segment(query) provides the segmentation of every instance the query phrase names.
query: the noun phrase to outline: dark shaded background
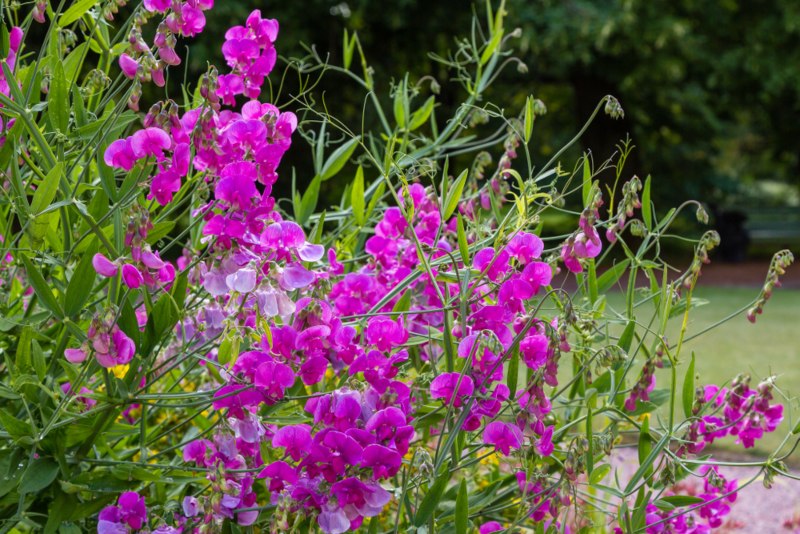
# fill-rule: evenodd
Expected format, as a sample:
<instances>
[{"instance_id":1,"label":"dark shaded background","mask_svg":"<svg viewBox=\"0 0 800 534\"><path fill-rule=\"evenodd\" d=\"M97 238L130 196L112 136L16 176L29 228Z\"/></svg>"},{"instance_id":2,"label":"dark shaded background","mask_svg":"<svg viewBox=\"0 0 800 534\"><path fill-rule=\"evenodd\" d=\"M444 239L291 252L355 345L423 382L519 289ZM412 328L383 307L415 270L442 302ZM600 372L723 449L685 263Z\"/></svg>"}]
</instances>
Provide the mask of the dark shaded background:
<instances>
[{"instance_id":1,"label":"dark shaded background","mask_svg":"<svg viewBox=\"0 0 800 534\"><path fill-rule=\"evenodd\" d=\"M609 93L618 97L626 113L622 121L600 116L573 155L590 148L598 160L613 154L617 142L629 135L637 147L628 165L628 172L653 176L654 199L664 207L689 198L701 199L719 211L744 206L800 206L800 3L795 0L763 0L756 2L729 0L650 0L507 0L507 29L522 28L522 37L515 42L519 58L529 67L526 74L510 68L488 93L488 99L517 114L530 93L546 102L549 112L537 125L532 148L538 163L546 159L577 131L601 97ZM462 97L456 84L448 84L445 71L426 56L430 51L443 55L454 48L454 37L469 35L473 14L483 18L484 4L458 0L352 0L345 2L318 0L264 3L217 1L205 33L191 44L188 79L195 79L208 61L223 64L218 50L226 27L242 23L252 8L259 7L264 16L280 20L279 53L286 58L305 55L303 44L315 46L322 56L329 54L331 62L341 65L342 31L357 31L375 73L378 94L387 101L391 82L410 70L412 80L431 74L442 83L442 115ZM323 94L331 112L354 126L360 123L364 92L335 74L325 78L316 93ZM297 143L282 168L294 166L300 191L313 175L309 148ZM322 194L330 203L338 203L338 185L327 182ZM291 181L283 179L276 193L288 195Z\"/></svg>"}]
</instances>

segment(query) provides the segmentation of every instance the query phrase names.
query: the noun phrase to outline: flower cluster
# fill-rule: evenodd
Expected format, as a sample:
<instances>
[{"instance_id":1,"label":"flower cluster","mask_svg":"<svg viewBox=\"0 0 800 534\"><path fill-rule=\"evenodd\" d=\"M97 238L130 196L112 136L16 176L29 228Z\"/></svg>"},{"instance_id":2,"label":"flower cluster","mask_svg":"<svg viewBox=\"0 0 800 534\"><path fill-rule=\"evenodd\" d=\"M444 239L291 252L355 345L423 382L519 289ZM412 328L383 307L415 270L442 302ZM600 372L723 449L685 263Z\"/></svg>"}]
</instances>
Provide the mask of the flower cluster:
<instances>
[{"instance_id":1,"label":"flower cluster","mask_svg":"<svg viewBox=\"0 0 800 534\"><path fill-rule=\"evenodd\" d=\"M115 179L124 174L136 197L107 226L121 232L110 241L103 227L91 245L91 265L99 277L92 312L68 325L79 341L60 345L67 377L57 382L73 416L91 418L104 396L119 403L114 431L123 434L136 423L137 435L154 439L126 452L126 460L165 466L166 455L198 477L180 487L180 504L145 503L146 481L99 512L97 532L205 533L268 522L271 531L309 528L332 534L356 530L394 504L407 516L422 507L405 489L445 493L450 476L468 454L497 464L491 475L508 489L523 519L569 532L572 497L599 454L609 455L619 427L636 423L615 414L614 432L595 433L591 410L582 415L578 401L608 398L609 415L614 396L630 413L650 399L662 353L649 356L632 385L629 367L610 368L611 348L593 353L603 302L592 302L592 311L576 310L555 278L562 263L568 274L591 270L606 241L617 243L640 201L641 182L635 177L624 185L616 215L602 222L603 193L596 182L588 185L577 223L565 239L546 241L530 228L528 191L538 198L550 196L511 169L520 145L521 120L512 120L496 167L488 153L480 153L455 202L410 170L388 193L398 202L374 216L360 217L350 235L336 241L323 240L326 221L308 233L282 210L273 194L280 164L299 126L296 114L259 100L265 80L276 65L279 23L256 10L226 33L222 50L229 72L208 68L191 103L156 102L145 115L140 129L101 146L102 160L91 163ZM123 74L132 80L129 106L137 110L143 82L164 85L166 67L180 64L176 40L200 34L214 0L146 0L134 12L126 44L115 47ZM700 391L678 457L696 454L717 439L732 435L747 449L782 421L782 406L773 403L771 381L751 390L744 376L725 390L710 386ZM647 532L704 532L722 525L738 488L712 467L704 469L703 503L690 514L671 514L651 503L646 505ZM180 259L158 243L163 221L183 208L191 223ZM158 419L166 430L147 428L158 408L200 407L202 433ZM687 280L693 284L716 239L712 233L703 238ZM505 529L494 514L475 523L482 534ZM573 381L561 383L559 364L567 352L573 361ZM22 34L14 29L8 64L13 69ZM513 197L520 219L497 220ZM162 440L171 444L156 462L148 447ZM158 21L152 45L144 40L146 22ZM782 256L767 287L770 291L789 259ZM475 109L463 124L477 124L488 115ZM191 379L200 401L178 390ZM89 371L102 367L103 381L77 372ZM8 96L11 82L0 77L0 92ZM593 382L592 364L608 374ZM36 2L34 17L44 16L46 7ZM167 389L157 381L163 376L175 380ZM116 10L106 7L98 13L111 18ZM393 492L402 476L404 493Z\"/></svg>"},{"instance_id":2,"label":"flower cluster","mask_svg":"<svg viewBox=\"0 0 800 534\"><path fill-rule=\"evenodd\" d=\"M771 404L773 385L771 380L761 382L755 390L749 388L750 376L740 375L732 383L730 388L720 388L710 385L698 390L698 394L693 407L693 413L698 417L693 420L686 437L688 443L681 448L687 452L697 454L716 440L729 436L736 436L736 441L746 448L752 448L757 440L761 439L765 433L773 432L783 419L783 406L779 404ZM701 411L710 408L713 412L702 416Z\"/></svg>"},{"instance_id":3,"label":"flower cluster","mask_svg":"<svg viewBox=\"0 0 800 534\"><path fill-rule=\"evenodd\" d=\"M213 7L214 0L144 0L144 13L136 17L129 33L127 51L119 56L119 66L125 76L135 81L134 87L128 102L129 107L137 111L141 92L141 84L152 81L161 88L166 84L165 71L168 66L180 65L181 60L175 49L178 37L194 37L202 32L206 24L205 12ZM153 41L154 53L143 37L143 27L155 13L164 16L159 25Z\"/></svg>"}]
</instances>

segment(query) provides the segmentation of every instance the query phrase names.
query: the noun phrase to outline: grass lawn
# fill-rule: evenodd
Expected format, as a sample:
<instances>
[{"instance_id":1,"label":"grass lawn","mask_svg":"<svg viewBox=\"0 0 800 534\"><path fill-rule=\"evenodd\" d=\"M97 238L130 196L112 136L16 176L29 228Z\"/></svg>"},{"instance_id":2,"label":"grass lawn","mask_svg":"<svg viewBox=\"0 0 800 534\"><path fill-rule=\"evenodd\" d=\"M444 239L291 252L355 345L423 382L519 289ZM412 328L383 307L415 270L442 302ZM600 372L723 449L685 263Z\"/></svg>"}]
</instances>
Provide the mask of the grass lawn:
<instances>
[{"instance_id":1,"label":"grass lawn","mask_svg":"<svg viewBox=\"0 0 800 534\"><path fill-rule=\"evenodd\" d=\"M701 378L697 383L728 383L740 372L750 373L753 388L764 378L774 374L777 379L776 399L784 404L784 422L776 432L767 435L757 446L757 452L766 453L776 448L800 417L798 398L800 394L800 290L785 290L777 289L755 324L750 324L743 313L699 337L684 344L678 375L682 380L692 350L696 355L696 369ZM758 295L758 288L700 287L695 292L695 296L710 301L709 304L695 308L690 314L687 337L699 332L752 301ZM624 309L624 295L617 293L608 295L608 303L616 309ZM731 438L718 442L722 448L740 452L745 450ZM675 318L667 336L671 342L677 341L681 319ZM661 370L657 376L657 387L669 387L669 370ZM800 461L800 450L793 454L793 463ZM678 413L682 414L679 398L676 404ZM679 396L683 384L678 385Z\"/></svg>"}]
</instances>

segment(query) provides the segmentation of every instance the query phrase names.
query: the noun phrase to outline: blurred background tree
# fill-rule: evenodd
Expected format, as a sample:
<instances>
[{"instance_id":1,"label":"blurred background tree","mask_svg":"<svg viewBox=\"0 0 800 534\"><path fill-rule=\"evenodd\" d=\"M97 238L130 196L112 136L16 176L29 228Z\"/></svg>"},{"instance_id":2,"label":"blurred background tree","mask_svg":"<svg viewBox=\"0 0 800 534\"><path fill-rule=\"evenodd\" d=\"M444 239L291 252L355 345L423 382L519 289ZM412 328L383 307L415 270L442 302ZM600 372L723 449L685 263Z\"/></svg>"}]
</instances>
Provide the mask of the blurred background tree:
<instances>
[{"instance_id":1,"label":"blurred background tree","mask_svg":"<svg viewBox=\"0 0 800 534\"><path fill-rule=\"evenodd\" d=\"M708 203L724 242L735 249L722 255L739 261L753 244L744 231L746 217L767 228L762 253L800 243L800 5L796 0L707 0L506 0L508 27L520 27L522 36L511 43L524 67L509 66L486 94L486 101L505 106L506 117L519 114L530 93L545 102L549 113L537 122L531 147L535 163L541 165L576 133L604 94L619 98L626 115L617 121L601 113L576 147L562 158L567 166L588 149L597 163L613 155L621 141L630 138L636 147L627 162L625 174L652 175L653 195L660 205L673 205L691 197ZM391 84L410 71L412 84L425 77L438 81L437 117L450 116L463 91L428 53L444 56L457 48L455 39L469 36L474 16L484 21L484 0L305 0L298 2L275 2L260 6L264 15L281 21L278 51L283 61L307 56L311 48L332 64L341 66L343 31L357 32L376 82L376 93L391 115ZM325 74L313 92L315 100L324 99L327 110L358 131L361 127L365 93L342 74ZM314 175L310 147L298 142L286 157L284 176L275 186L276 197L291 198L292 182L303 192ZM254 3L218 1L208 21L207 35L221 34L231 25L243 23ZM192 42L185 80L197 80L209 61L224 64L215 37ZM298 77L289 68L281 81L277 71L270 79L278 105L298 93ZM337 205L345 182L334 180L322 183L319 206ZM377 127L377 117L366 116L365 127ZM183 75L172 80L177 95ZM432 86L426 82L420 89L427 94Z\"/></svg>"},{"instance_id":2,"label":"blurred background tree","mask_svg":"<svg viewBox=\"0 0 800 534\"><path fill-rule=\"evenodd\" d=\"M543 158L575 132L604 94L617 95L627 113L623 122L601 117L583 138L583 149L592 149L597 159L611 155L617 142L629 135L637 146L629 169L640 174L653 173L654 191L669 201L692 197L728 205L749 201L800 204L800 18L800 4L795 0L764 0L757 2L730 0L508 0L509 21L523 29L517 48L529 71L523 74L509 70L488 96L499 96L514 114L531 92L546 102L550 113L540 124L536 155ZM483 14L484 4L455 0L349 0L305 0L301 2L275 2L261 8L265 15L279 19L282 27L279 50L284 57L304 55L303 44L315 46L322 57L329 53L331 62L341 64L342 32L347 29L358 33L385 97L389 89L385 82L407 71L418 77L428 74L440 79L444 106L451 102L443 70L426 55L430 51L443 55L454 46L454 37L468 34L473 13ZM360 121L362 95L338 78L324 79L319 92L337 113L354 124ZM210 31L222 32L229 24L243 20L251 6L243 2L219 2L210 19ZM193 69L202 70L206 59L218 60L219 50L203 48L203 40L194 49Z\"/></svg>"}]
</instances>

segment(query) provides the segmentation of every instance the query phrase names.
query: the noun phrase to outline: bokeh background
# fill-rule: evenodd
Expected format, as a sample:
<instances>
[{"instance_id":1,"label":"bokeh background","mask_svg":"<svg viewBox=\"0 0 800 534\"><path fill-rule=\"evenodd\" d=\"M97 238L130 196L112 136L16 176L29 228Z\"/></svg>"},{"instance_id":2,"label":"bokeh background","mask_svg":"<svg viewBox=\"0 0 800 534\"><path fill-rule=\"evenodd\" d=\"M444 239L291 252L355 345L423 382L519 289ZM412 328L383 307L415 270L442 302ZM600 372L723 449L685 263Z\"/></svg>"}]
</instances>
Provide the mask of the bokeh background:
<instances>
[{"instance_id":1,"label":"bokeh background","mask_svg":"<svg viewBox=\"0 0 800 534\"><path fill-rule=\"evenodd\" d=\"M621 139L630 136L637 148L627 166L632 173L653 175L654 196L664 204L696 197L717 210L800 207L800 3L794 0L762 0L756 3L738 0L507 0L507 28L521 27L522 37L515 42L516 54L528 68L525 74L512 68L493 86L487 98L511 110L522 109L525 97L531 93L545 102L549 112L538 124L533 148L539 161L548 156L574 134L603 95L612 94L619 98L626 113L623 121L601 116L583 138L581 149L592 150L596 158L609 156ZM302 57L309 45L341 66L343 30L357 31L375 73L378 94L388 100L389 84L409 71L413 77L434 76L442 83L441 105L458 103L457 86L447 83L447 73L427 56L430 51L442 55L455 48L455 37L469 35L473 15L484 16L484 3L465 0L304 0L300 2L217 2L204 37L191 45L190 70L202 73L208 60L221 62L215 34L221 34L231 24L240 23L256 3L264 15L279 19L282 28L277 47L283 57ZM360 123L363 94L333 75L319 86L334 114L353 124ZM297 154L293 162L301 166L306 154Z\"/></svg>"}]
</instances>

